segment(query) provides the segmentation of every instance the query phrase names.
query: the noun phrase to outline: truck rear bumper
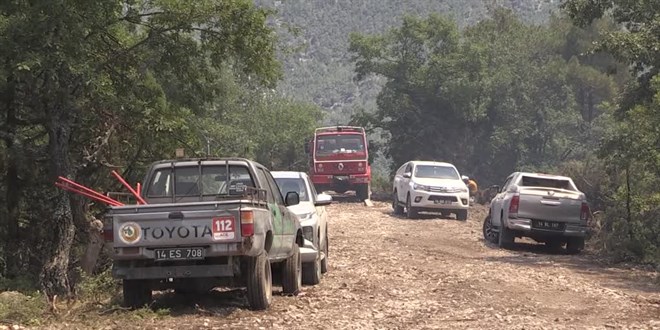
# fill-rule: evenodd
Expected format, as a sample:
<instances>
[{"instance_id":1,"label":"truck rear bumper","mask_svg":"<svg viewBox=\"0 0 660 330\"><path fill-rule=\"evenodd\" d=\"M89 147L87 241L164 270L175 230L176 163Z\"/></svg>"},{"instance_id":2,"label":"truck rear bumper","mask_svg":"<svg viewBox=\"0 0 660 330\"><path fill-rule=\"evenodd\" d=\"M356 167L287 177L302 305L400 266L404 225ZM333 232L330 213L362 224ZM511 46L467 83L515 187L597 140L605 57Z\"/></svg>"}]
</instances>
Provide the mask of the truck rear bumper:
<instances>
[{"instance_id":1,"label":"truck rear bumper","mask_svg":"<svg viewBox=\"0 0 660 330\"><path fill-rule=\"evenodd\" d=\"M365 184L370 182L370 176L367 174L325 174L321 175L315 174L311 176L311 180L313 184L318 185L329 185L327 186L346 184L350 185L359 184Z\"/></svg>"},{"instance_id":2,"label":"truck rear bumper","mask_svg":"<svg viewBox=\"0 0 660 330\"><path fill-rule=\"evenodd\" d=\"M551 230L546 230L542 229L532 228L531 223L531 219L516 219L508 218L508 228L519 232L537 235L542 236L553 236L576 237L587 237L587 226L567 223L563 231Z\"/></svg>"},{"instance_id":3,"label":"truck rear bumper","mask_svg":"<svg viewBox=\"0 0 660 330\"><path fill-rule=\"evenodd\" d=\"M112 272L114 278L121 279L126 279L130 280L137 279L157 279L180 278L220 277L232 277L233 275L232 265L187 265L184 266L150 267L136 267L124 268L126 267L117 268L113 267Z\"/></svg>"}]
</instances>

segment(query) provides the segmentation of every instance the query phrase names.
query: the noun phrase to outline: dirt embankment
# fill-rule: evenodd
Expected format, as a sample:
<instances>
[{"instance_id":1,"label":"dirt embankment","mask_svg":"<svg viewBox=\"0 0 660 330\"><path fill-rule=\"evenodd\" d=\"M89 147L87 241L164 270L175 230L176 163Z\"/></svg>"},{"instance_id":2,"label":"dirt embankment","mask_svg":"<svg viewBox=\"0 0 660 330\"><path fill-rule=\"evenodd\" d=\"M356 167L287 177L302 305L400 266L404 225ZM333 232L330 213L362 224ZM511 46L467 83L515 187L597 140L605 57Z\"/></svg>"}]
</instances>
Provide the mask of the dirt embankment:
<instances>
[{"instance_id":1,"label":"dirt embankment","mask_svg":"<svg viewBox=\"0 0 660 330\"><path fill-rule=\"evenodd\" d=\"M86 319L79 317L50 324L54 328L138 328L171 329L194 328L221 329L415 329L559 329L660 328L660 291L654 274L600 266L589 254L578 256L546 253L540 246L522 242L514 251L502 250L484 243L481 234L481 222L486 212L484 206L474 206L467 222L428 216L415 221L393 216L389 204L376 202L374 208L352 203L333 204L330 208L330 270L319 285L305 288L299 297L276 296L272 308L264 312L248 311L243 290L218 292L185 300L172 294L160 295L157 306L168 309L160 316L120 311L101 316L91 312Z\"/></svg>"}]
</instances>

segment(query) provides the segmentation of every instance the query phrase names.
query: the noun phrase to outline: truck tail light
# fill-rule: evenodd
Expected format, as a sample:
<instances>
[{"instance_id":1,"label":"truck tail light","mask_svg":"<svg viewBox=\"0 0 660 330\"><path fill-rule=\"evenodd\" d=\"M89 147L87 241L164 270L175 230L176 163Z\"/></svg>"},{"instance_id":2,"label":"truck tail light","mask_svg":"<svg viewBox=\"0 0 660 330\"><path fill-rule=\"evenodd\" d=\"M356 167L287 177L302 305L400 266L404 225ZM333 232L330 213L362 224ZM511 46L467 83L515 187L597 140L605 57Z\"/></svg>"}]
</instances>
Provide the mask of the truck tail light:
<instances>
[{"instance_id":1,"label":"truck tail light","mask_svg":"<svg viewBox=\"0 0 660 330\"><path fill-rule=\"evenodd\" d=\"M581 205L581 210L580 219L583 221L587 221L589 217L589 207L587 203L585 202L584 201Z\"/></svg>"},{"instance_id":2,"label":"truck tail light","mask_svg":"<svg viewBox=\"0 0 660 330\"><path fill-rule=\"evenodd\" d=\"M247 210L245 211L240 211L241 231L242 236L245 237L250 237L254 235L254 214L252 210Z\"/></svg>"},{"instance_id":3,"label":"truck tail light","mask_svg":"<svg viewBox=\"0 0 660 330\"><path fill-rule=\"evenodd\" d=\"M517 215L519 208L520 199L519 195L514 195L511 200L509 207L509 215Z\"/></svg>"},{"instance_id":4,"label":"truck tail light","mask_svg":"<svg viewBox=\"0 0 660 330\"><path fill-rule=\"evenodd\" d=\"M112 243L114 240L114 233L112 227L102 228L102 235L105 242L107 242Z\"/></svg>"}]
</instances>

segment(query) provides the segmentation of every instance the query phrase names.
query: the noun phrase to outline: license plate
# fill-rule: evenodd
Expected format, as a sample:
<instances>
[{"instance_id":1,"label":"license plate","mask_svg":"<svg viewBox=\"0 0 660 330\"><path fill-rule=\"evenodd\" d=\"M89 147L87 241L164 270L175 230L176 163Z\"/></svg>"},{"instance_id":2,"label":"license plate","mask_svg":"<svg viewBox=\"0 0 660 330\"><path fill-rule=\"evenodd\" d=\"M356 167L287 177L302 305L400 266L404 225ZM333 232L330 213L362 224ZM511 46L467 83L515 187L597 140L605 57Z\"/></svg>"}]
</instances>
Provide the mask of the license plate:
<instances>
[{"instance_id":1,"label":"license plate","mask_svg":"<svg viewBox=\"0 0 660 330\"><path fill-rule=\"evenodd\" d=\"M434 203L437 204L452 204L452 201L450 200L435 200Z\"/></svg>"},{"instance_id":2,"label":"license plate","mask_svg":"<svg viewBox=\"0 0 660 330\"><path fill-rule=\"evenodd\" d=\"M533 220L533 226L534 228L550 230L563 230L563 223L554 222L550 221L535 220L534 222Z\"/></svg>"},{"instance_id":3,"label":"license plate","mask_svg":"<svg viewBox=\"0 0 660 330\"><path fill-rule=\"evenodd\" d=\"M155 251L155 258L157 261L176 260L199 260L204 259L205 255L205 249L201 247L191 247L187 248L179 248L157 249Z\"/></svg>"}]
</instances>

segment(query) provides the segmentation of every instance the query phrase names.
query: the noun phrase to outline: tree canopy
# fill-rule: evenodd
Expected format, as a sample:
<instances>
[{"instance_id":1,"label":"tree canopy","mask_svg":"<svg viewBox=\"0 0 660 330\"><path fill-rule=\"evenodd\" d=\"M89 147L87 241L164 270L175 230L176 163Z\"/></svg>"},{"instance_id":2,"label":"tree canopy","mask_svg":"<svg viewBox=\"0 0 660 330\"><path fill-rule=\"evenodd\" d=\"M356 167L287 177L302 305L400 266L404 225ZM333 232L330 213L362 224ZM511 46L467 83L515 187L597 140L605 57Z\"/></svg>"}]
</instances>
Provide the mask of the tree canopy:
<instances>
[{"instance_id":1,"label":"tree canopy","mask_svg":"<svg viewBox=\"0 0 660 330\"><path fill-rule=\"evenodd\" d=\"M271 11L257 7L249 0L219 1L215 0L189 1L170 0L93 2L69 0L39 1L5 1L0 4L0 111L0 150L2 154L2 260L4 277L14 277L24 273L37 274L46 293L50 295L70 293L69 270L80 262L81 251L75 242L88 240L89 224L95 213L88 202L55 188L53 182L57 176L64 176L105 191L120 188L107 179L109 171L118 167L132 181L139 179L145 163L172 156L176 147L187 147L187 154L252 155L273 165L295 165L297 154L274 160L264 150L302 149L301 135L309 134L320 115L315 107L279 97L269 92L281 77L281 68L276 56L277 37L267 23ZM278 126L281 116L290 119ZM287 137L280 130L287 127Z\"/></svg>"}]
</instances>

